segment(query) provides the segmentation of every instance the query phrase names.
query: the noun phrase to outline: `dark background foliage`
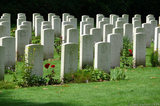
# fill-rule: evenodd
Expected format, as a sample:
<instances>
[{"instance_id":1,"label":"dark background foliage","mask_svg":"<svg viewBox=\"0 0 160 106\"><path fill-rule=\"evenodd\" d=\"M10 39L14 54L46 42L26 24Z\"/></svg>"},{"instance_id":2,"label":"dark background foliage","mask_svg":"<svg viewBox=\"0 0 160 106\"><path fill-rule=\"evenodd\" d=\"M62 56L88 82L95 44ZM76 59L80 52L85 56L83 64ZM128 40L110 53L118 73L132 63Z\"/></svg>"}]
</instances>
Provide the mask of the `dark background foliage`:
<instances>
[{"instance_id":1,"label":"dark background foliage","mask_svg":"<svg viewBox=\"0 0 160 106\"><path fill-rule=\"evenodd\" d=\"M61 16L62 13L67 12L73 15L79 19L80 20L81 15L85 15L86 14L92 16L90 17L95 17L97 13L101 13L107 16L112 13L117 14L121 16L124 13L126 13L132 16L137 13L142 15L143 20L144 20L146 15L149 14L154 14L157 19L160 13L160 0L0 0L0 12L1 14L7 12L12 14L12 23L16 23L17 13L26 13L27 17L27 20L31 20L32 16L32 13L36 12L41 13L47 20L47 14L50 12L56 13L56 14Z\"/></svg>"}]
</instances>

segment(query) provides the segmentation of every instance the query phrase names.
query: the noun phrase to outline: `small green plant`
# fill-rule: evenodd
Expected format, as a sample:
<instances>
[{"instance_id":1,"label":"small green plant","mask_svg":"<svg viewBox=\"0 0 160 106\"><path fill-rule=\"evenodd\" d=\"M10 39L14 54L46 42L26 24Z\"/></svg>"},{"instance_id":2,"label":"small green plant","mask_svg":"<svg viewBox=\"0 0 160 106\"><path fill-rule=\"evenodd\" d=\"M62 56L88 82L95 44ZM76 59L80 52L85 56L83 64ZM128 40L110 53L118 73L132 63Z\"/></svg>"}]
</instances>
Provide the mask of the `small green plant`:
<instances>
[{"instance_id":1,"label":"small green plant","mask_svg":"<svg viewBox=\"0 0 160 106\"><path fill-rule=\"evenodd\" d=\"M34 37L36 36L32 36L32 44L40 44L40 36Z\"/></svg>"},{"instance_id":2,"label":"small green plant","mask_svg":"<svg viewBox=\"0 0 160 106\"><path fill-rule=\"evenodd\" d=\"M121 53L121 66L124 68L132 68L133 66L133 64L132 61L134 59L128 56L131 56L134 54L132 52L133 48L132 50L132 45L129 40L128 38L124 37L123 40L123 49Z\"/></svg>"},{"instance_id":3,"label":"small green plant","mask_svg":"<svg viewBox=\"0 0 160 106\"><path fill-rule=\"evenodd\" d=\"M54 45L55 49L59 56L61 53L61 47L62 41L62 37L56 37L54 41Z\"/></svg>"},{"instance_id":4,"label":"small green plant","mask_svg":"<svg viewBox=\"0 0 160 106\"><path fill-rule=\"evenodd\" d=\"M119 80L123 80L127 79L126 72L125 70L118 67L116 68L112 70L111 69L110 80L113 81Z\"/></svg>"},{"instance_id":5,"label":"small green plant","mask_svg":"<svg viewBox=\"0 0 160 106\"><path fill-rule=\"evenodd\" d=\"M34 86L39 86L46 85L46 81L47 83L46 79L40 76L32 75L31 72L32 66L25 63L24 64L23 68L22 72L23 70L22 77L22 81L18 83L19 85L23 87Z\"/></svg>"},{"instance_id":6,"label":"small green plant","mask_svg":"<svg viewBox=\"0 0 160 106\"><path fill-rule=\"evenodd\" d=\"M0 81L0 89L13 89L17 87L16 84L12 82Z\"/></svg>"},{"instance_id":7,"label":"small green plant","mask_svg":"<svg viewBox=\"0 0 160 106\"><path fill-rule=\"evenodd\" d=\"M152 67L155 67L160 65L159 61L158 60L158 51L153 52L155 51L153 51L150 57L150 61L152 65Z\"/></svg>"},{"instance_id":8,"label":"small green plant","mask_svg":"<svg viewBox=\"0 0 160 106\"><path fill-rule=\"evenodd\" d=\"M49 71L49 74L45 76L46 80L47 80L47 84L50 85L56 84L60 84L62 82L58 79L55 79L55 70L54 72L55 65L50 65L52 64L49 63L45 64L45 68ZM50 66L50 67L49 68L49 66Z\"/></svg>"},{"instance_id":9,"label":"small green plant","mask_svg":"<svg viewBox=\"0 0 160 106\"><path fill-rule=\"evenodd\" d=\"M64 78L64 82L66 83L70 82L79 83L84 83L90 81L90 82L101 81L109 80L110 79L109 74L106 73L100 70L95 70L91 67L88 67L88 68L81 70L76 71L78 72L74 72L66 74L65 74Z\"/></svg>"}]
</instances>

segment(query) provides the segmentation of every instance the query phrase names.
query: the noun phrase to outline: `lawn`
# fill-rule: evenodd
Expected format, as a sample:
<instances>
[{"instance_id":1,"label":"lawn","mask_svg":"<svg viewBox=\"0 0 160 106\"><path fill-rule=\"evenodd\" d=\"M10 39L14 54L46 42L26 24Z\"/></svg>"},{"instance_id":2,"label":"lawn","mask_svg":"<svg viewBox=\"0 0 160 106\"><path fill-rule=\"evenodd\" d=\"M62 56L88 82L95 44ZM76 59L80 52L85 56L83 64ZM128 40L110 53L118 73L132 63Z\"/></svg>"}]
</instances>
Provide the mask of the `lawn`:
<instances>
[{"instance_id":1,"label":"lawn","mask_svg":"<svg viewBox=\"0 0 160 106\"><path fill-rule=\"evenodd\" d=\"M149 60L153 46L152 44L152 48L148 48L147 51L146 67L139 67L135 69L127 69L127 74L128 78L127 80L113 81L100 82L78 83L80 84L75 83L60 85L47 86L35 87L24 88L6 89L0 89L0 106L4 106L2 105L9 106L27 106L25 105L34 106L88 106L127 106L132 105L130 106L147 105L152 105L156 104L160 105L160 67L151 67L151 64ZM44 61L44 64L49 62L56 65L55 70L57 79L59 77L60 69L60 61L59 57L55 52L55 58L52 60L48 61ZM9 81L8 82L12 81L12 75L10 74L6 74L5 77L5 81ZM46 74L48 70L44 69L44 73ZM20 64L22 63L17 63Z\"/></svg>"}]
</instances>

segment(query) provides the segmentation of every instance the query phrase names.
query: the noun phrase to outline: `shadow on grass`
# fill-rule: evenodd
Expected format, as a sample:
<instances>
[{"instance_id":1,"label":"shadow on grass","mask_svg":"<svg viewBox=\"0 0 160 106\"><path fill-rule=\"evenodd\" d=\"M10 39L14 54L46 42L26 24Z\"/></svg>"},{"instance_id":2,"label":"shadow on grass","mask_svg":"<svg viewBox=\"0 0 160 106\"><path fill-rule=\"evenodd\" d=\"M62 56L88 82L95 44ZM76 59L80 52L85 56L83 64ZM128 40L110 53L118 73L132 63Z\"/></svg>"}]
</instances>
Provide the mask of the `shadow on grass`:
<instances>
[{"instance_id":1,"label":"shadow on grass","mask_svg":"<svg viewBox=\"0 0 160 106\"><path fill-rule=\"evenodd\" d=\"M39 103L29 102L25 100L19 100L15 99L14 101L13 96L11 99L10 92L1 92L0 95L0 106L83 106L79 104L67 103L55 102L43 103Z\"/></svg>"}]
</instances>

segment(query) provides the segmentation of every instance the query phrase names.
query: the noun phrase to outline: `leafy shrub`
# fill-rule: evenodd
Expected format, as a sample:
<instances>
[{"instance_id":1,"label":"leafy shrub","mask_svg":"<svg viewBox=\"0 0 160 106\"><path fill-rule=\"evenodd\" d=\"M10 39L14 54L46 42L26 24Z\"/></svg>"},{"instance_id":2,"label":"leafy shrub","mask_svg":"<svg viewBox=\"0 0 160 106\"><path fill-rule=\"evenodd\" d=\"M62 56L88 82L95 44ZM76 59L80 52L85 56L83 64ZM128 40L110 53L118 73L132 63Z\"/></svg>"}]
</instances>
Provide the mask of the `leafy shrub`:
<instances>
[{"instance_id":1,"label":"leafy shrub","mask_svg":"<svg viewBox=\"0 0 160 106\"><path fill-rule=\"evenodd\" d=\"M23 71L22 77L22 81L20 82L19 83L20 86L24 87L33 86L37 86L46 85L47 80L44 78L39 76L31 75L31 71L32 67L31 65L23 64L24 65L23 68L22 73Z\"/></svg>"},{"instance_id":2,"label":"leafy shrub","mask_svg":"<svg viewBox=\"0 0 160 106\"><path fill-rule=\"evenodd\" d=\"M85 69L81 70L77 70L79 71L72 73L74 72L67 74L65 74L64 77L64 82L66 83L70 82L79 83L84 83L89 81L93 82L91 81L100 81L109 80L110 77L108 76L110 75L102 71L98 70L94 70L94 69L90 67L90 68Z\"/></svg>"},{"instance_id":3,"label":"leafy shrub","mask_svg":"<svg viewBox=\"0 0 160 106\"><path fill-rule=\"evenodd\" d=\"M126 37L124 37L123 40L123 50L121 52L121 59L122 67L127 68L127 67L132 68L133 67L133 63L132 62L133 58L129 57L130 56L134 55L132 53L133 48L132 50L133 46L132 48L132 43L130 43L129 39Z\"/></svg>"},{"instance_id":4,"label":"leafy shrub","mask_svg":"<svg viewBox=\"0 0 160 106\"><path fill-rule=\"evenodd\" d=\"M111 69L110 80L112 81L121 80L125 80L127 78L126 73L126 71L125 70L118 67L119 68L116 68L112 70Z\"/></svg>"},{"instance_id":5,"label":"leafy shrub","mask_svg":"<svg viewBox=\"0 0 160 106\"><path fill-rule=\"evenodd\" d=\"M0 81L0 89L12 89L16 88L16 84L11 82Z\"/></svg>"},{"instance_id":6,"label":"leafy shrub","mask_svg":"<svg viewBox=\"0 0 160 106\"><path fill-rule=\"evenodd\" d=\"M54 72L55 65L50 65L52 64L49 63L45 64L45 67L50 73L44 77L47 79L47 84L50 85L56 84L60 84L62 82L58 79L55 79L55 70Z\"/></svg>"},{"instance_id":7,"label":"leafy shrub","mask_svg":"<svg viewBox=\"0 0 160 106\"><path fill-rule=\"evenodd\" d=\"M150 56L150 61L152 65L152 67L155 67L160 65L159 61L158 60L158 51L155 51L154 53L154 50Z\"/></svg>"},{"instance_id":8,"label":"leafy shrub","mask_svg":"<svg viewBox=\"0 0 160 106\"><path fill-rule=\"evenodd\" d=\"M34 37L36 36L32 36L32 42L30 43L35 44L40 44L40 36Z\"/></svg>"},{"instance_id":9,"label":"leafy shrub","mask_svg":"<svg viewBox=\"0 0 160 106\"><path fill-rule=\"evenodd\" d=\"M61 53L61 47L62 41L62 37L56 37L54 41L54 45L55 49L59 56Z\"/></svg>"}]
</instances>

